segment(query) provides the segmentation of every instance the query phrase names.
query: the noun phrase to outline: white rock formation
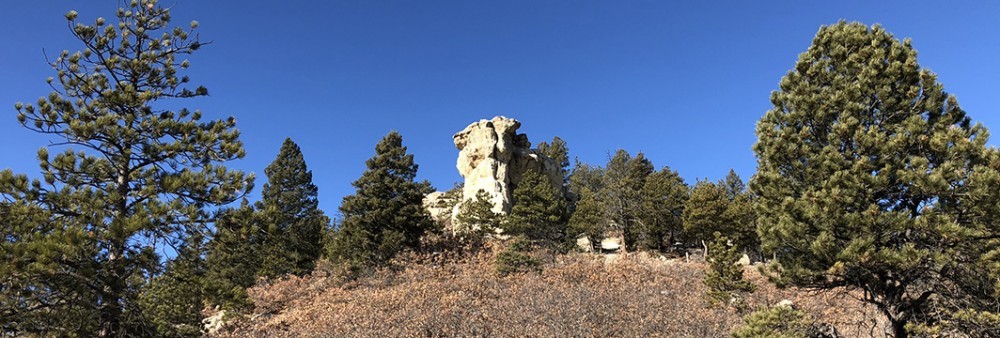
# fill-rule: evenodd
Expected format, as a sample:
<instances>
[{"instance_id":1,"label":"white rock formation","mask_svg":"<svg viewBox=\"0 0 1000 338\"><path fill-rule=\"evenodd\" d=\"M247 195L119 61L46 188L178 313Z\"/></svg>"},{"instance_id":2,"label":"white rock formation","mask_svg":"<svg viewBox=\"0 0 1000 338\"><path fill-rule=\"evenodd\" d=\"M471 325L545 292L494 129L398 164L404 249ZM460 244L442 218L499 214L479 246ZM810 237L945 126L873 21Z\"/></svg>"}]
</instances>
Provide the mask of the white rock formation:
<instances>
[{"instance_id":1,"label":"white rock formation","mask_svg":"<svg viewBox=\"0 0 1000 338\"><path fill-rule=\"evenodd\" d=\"M204 326L204 330L210 335L215 333L225 325L226 311L222 310L209 317L203 319L202 323Z\"/></svg>"},{"instance_id":2,"label":"white rock formation","mask_svg":"<svg viewBox=\"0 0 1000 338\"><path fill-rule=\"evenodd\" d=\"M481 120L471 124L453 136L455 146L459 151L456 167L464 179L464 185L461 201L474 199L480 189L486 191L490 197L495 212L508 214L512 206L512 193L524 173L529 170L538 170L548 176L553 185L561 190L562 180L560 169L554 161L532 149L526 134L516 134L521 122L502 116L497 116L490 120ZM453 223L461 204L456 204L451 213ZM427 201L438 199L440 195L429 195ZM432 214L441 211L431 210Z\"/></svg>"},{"instance_id":3,"label":"white rock formation","mask_svg":"<svg viewBox=\"0 0 1000 338\"><path fill-rule=\"evenodd\" d=\"M456 202L447 192L437 191L426 195L423 201L424 208L430 213L432 219L447 226L450 226L452 215L452 208Z\"/></svg>"}]
</instances>

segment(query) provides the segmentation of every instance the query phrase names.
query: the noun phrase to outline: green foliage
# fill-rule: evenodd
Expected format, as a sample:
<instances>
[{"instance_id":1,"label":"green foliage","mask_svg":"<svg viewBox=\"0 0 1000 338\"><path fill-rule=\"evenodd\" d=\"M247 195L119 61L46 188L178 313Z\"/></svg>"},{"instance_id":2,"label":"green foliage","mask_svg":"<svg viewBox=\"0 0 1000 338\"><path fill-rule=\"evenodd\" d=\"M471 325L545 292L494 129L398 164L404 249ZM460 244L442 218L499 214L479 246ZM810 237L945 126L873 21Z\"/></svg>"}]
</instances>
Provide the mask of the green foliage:
<instances>
[{"instance_id":1,"label":"green foliage","mask_svg":"<svg viewBox=\"0 0 1000 338\"><path fill-rule=\"evenodd\" d=\"M779 306L763 309L750 313L744 318L745 324L732 332L732 337L737 338L805 338L813 336L813 322L812 318L802 311L794 309L789 306Z\"/></svg>"},{"instance_id":2,"label":"green foliage","mask_svg":"<svg viewBox=\"0 0 1000 338\"><path fill-rule=\"evenodd\" d=\"M633 157L623 150L618 150L604 169L578 162L569 178L569 194L572 205L568 229L571 239L584 234L595 244L611 232L619 232L625 236L627 248L635 249L664 250L672 243L682 227L682 216L687 196L687 187L682 178L668 167L654 172L652 163L640 153Z\"/></svg>"},{"instance_id":3,"label":"green foliage","mask_svg":"<svg viewBox=\"0 0 1000 338\"><path fill-rule=\"evenodd\" d=\"M862 289L868 301L878 306L892 323L897 337L908 336L907 323L933 323L931 305L997 308L981 259L996 236L998 167L989 163L988 133L982 125L972 123L955 98L945 92L933 73L917 65L917 54L908 40L901 42L879 26L869 28L861 24L843 22L821 28L812 43L770 98L774 106L757 124L758 141L755 145L759 171L750 186L756 197L759 233L764 250L778 255L774 278L778 283L820 288L849 287ZM937 292L950 302L934 302L931 296Z\"/></svg>"},{"instance_id":4,"label":"green foliage","mask_svg":"<svg viewBox=\"0 0 1000 338\"><path fill-rule=\"evenodd\" d=\"M461 232L468 234L474 234L481 238L483 236L489 234L495 234L500 227L503 220L503 215L493 211L493 203L490 202L490 195L484 190L480 189L477 193L475 199L467 200L463 202L459 208L459 212L456 216L457 225L457 229L461 229Z\"/></svg>"},{"instance_id":5,"label":"green foliage","mask_svg":"<svg viewBox=\"0 0 1000 338\"><path fill-rule=\"evenodd\" d=\"M507 235L518 236L524 236L529 239L554 243L560 243L564 240L567 208L565 202L560 193L552 184L548 178L534 170L528 170L523 176L513 192L514 203L510 214L502 225L503 233Z\"/></svg>"},{"instance_id":6,"label":"green foliage","mask_svg":"<svg viewBox=\"0 0 1000 338\"><path fill-rule=\"evenodd\" d=\"M692 242L711 241L715 232L719 232L732 240L739 249L745 252L752 252L757 251L759 245L755 229L755 223L751 199L742 181L731 169L726 178L714 183L706 180L697 182L691 190L684 212L683 223L687 240Z\"/></svg>"},{"instance_id":7,"label":"green foliage","mask_svg":"<svg viewBox=\"0 0 1000 338\"><path fill-rule=\"evenodd\" d=\"M515 236L509 240L506 247L502 251L497 254L495 263L497 271L501 276L515 273L535 271L540 271L541 261L531 255L531 241L523 236Z\"/></svg>"},{"instance_id":8,"label":"green foliage","mask_svg":"<svg viewBox=\"0 0 1000 338\"><path fill-rule=\"evenodd\" d=\"M606 204L601 201L601 197L598 193L587 190L579 194L580 198L576 203L575 212L572 213L567 226L567 240L572 241L576 240L581 235L586 236L592 244L596 245L604 237L605 231L608 227L606 214Z\"/></svg>"},{"instance_id":9,"label":"green foliage","mask_svg":"<svg viewBox=\"0 0 1000 338\"><path fill-rule=\"evenodd\" d=\"M261 247L267 237L258 220L258 213L245 199L239 208L221 210L216 225L215 237L209 242L206 258L205 294L209 303L230 311L239 311L250 310L251 304L245 290L255 284L262 264Z\"/></svg>"},{"instance_id":10,"label":"green foliage","mask_svg":"<svg viewBox=\"0 0 1000 338\"><path fill-rule=\"evenodd\" d=\"M653 164L640 152L633 158L624 150L618 150L608 163L604 172L602 197L608 208L606 214L610 224L614 224L615 230L621 231L625 239L625 249L635 249L639 236L638 230L642 213L641 193L644 186L646 177L653 173Z\"/></svg>"},{"instance_id":11,"label":"green foliage","mask_svg":"<svg viewBox=\"0 0 1000 338\"><path fill-rule=\"evenodd\" d=\"M638 240L637 244L639 249L655 250L664 251L676 241L676 237L683 229L683 215L686 202L688 198L688 187L679 174L668 167L664 167L660 171L654 172L647 176L639 195L641 204L639 226L636 232Z\"/></svg>"},{"instance_id":12,"label":"green foliage","mask_svg":"<svg viewBox=\"0 0 1000 338\"><path fill-rule=\"evenodd\" d=\"M569 159L569 150L566 142L557 136L553 138L552 143L543 142L539 143L537 147L538 152L553 160L560 169L561 175L564 179L564 184L568 183L569 167L570 164Z\"/></svg>"},{"instance_id":13,"label":"green foliage","mask_svg":"<svg viewBox=\"0 0 1000 338\"><path fill-rule=\"evenodd\" d=\"M418 167L414 162L413 155L407 154L400 134L394 131L386 135L376 146L376 155L366 162L367 170L353 184L357 193L345 197L340 208L343 219L328 251L334 261L350 264L354 270L384 264L404 248L418 246L420 237L433 226L433 222L422 204L424 195L434 190L428 182L414 182Z\"/></svg>"},{"instance_id":14,"label":"green foliage","mask_svg":"<svg viewBox=\"0 0 1000 338\"><path fill-rule=\"evenodd\" d=\"M117 23L109 24L99 18L92 26L77 21L75 12L66 15L73 36L86 46L79 52L62 51L51 63L57 74L50 82L55 91L33 104L16 103L18 121L29 130L48 135L57 145L38 151L42 180L29 181L27 177L6 171L0 174L0 199L6 211L0 222L11 228L0 241L0 271L14 279L0 288L2 326L16 326L15 331L24 335L53 333L88 336L111 336L125 333L123 312L138 311L136 293L140 276L153 274L163 264L152 248L164 244L180 245L186 233L202 233L211 219L205 208L233 202L252 187L252 177L218 164L245 156L233 118L203 122L201 111L173 110L155 104L162 101L208 95L205 87L188 88L189 77L178 74L190 64L176 57L192 53L202 46L190 29L171 28L169 9L158 6L154 0L132 1L117 12ZM66 150L49 156L52 149Z\"/></svg>"},{"instance_id":15,"label":"green foliage","mask_svg":"<svg viewBox=\"0 0 1000 338\"><path fill-rule=\"evenodd\" d=\"M598 243L603 236L606 229L608 228L605 205L601 200L600 192L603 188L603 168L590 165L577 161L569 177L569 181L567 197L569 201L570 216L567 227L567 239L572 241L581 235L587 236L592 243Z\"/></svg>"},{"instance_id":16,"label":"green foliage","mask_svg":"<svg viewBox=\"0 0 1000 338\"><path fill-rule=\"evenodd\" d=\"M261 201L257 203L257 208L260 213L259 218L266 233L260 252L262 258L259 275L270 278L279 277L286 274L303 275L311 272L322 251L323 232L329 223L329 219L318 208L318 189L312 182L312 172L308 170L300 148L290 138L286 138L276 159L264 169L269 181L263 185Z\"/></svg>"},{"instance_id":17,"label":"green foliage","mask_svg":"<svg viewBox=\"0 0 1000 338\"><path fill-rule=\"evenodd\" d=\"M746 307L741 294L754 291L754 286L744 278L744 266L738 263L743 252L726 237L716 232L714 241L709 246L707 260L708 265L705 276L704 282L708 289L707 294L712 301L741 308Z\"/></svg>"},{"instance_id":18,"label":"green foliage","mask_svg":"<svg viewBox=\"0 0 1000 338\"><path fill-rule=\"evenodd\" d=\"M202 335L201 311L204 306L205 297L202 284L205 273L205 263L200 254L204 251L202 235L195 235L188 239L178 253L177 257L167 265L164 273L154 278L141 289L138 301L145 324L148 328L153 329L153 336L162 337L198 337Z\"/></svg>"},{"instance_id":19,"label":"green foliage","mask_svg":"<svg viewBox=\"0 0 1000 338\"><path fill-rule=\"evenodd\" d=\"M727 236L734 236L738 231L736 225L728 219L726 214L730 204L727 195L726 189L723 185L706 180L697 182L691 190L683 213L683 224L685 235L688 241L697 242L703 241L708 242L712 240L714 233L718 232Z\"/></svg>"}]
</instances>

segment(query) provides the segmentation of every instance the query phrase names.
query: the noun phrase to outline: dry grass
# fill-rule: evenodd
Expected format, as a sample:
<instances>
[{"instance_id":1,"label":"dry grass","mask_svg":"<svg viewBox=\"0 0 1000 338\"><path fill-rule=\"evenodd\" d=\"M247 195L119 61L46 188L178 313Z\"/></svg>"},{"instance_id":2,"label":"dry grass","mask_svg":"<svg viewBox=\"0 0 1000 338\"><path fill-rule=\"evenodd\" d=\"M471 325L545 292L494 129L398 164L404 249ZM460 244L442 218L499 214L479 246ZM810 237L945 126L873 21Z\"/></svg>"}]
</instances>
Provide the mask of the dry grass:
<instances>
[{"instance_id":1,"label":"dry grass","mask_svg":"<svg viewBox=\"0 0 1000 338\"><path fill-rule=\"evenodd\" d=\"M423 337L482 336L552 337L559 336L588 337L723 337L742 322L741 315L730 309L711 307L704 297L703 264L656 258L643 254L614 259L588 254L550 256L541 273L530 273L499 277L493 265L493 253L483 253L453 257L411 255L402 259L396 271L381 271L372 276L345 283L328 269L322 269L310 277L290 279L251 289L250 293L257 307L257 318L238 321L219 333L220 337ZM882 336L884 325L872 321L878 314L842 292L809 292L774 289L750 267L747 274L760 288L747 300L751 307L771 305L788 298L821 321L832 324L845 336Z\"/></svg>"}]
</instances>

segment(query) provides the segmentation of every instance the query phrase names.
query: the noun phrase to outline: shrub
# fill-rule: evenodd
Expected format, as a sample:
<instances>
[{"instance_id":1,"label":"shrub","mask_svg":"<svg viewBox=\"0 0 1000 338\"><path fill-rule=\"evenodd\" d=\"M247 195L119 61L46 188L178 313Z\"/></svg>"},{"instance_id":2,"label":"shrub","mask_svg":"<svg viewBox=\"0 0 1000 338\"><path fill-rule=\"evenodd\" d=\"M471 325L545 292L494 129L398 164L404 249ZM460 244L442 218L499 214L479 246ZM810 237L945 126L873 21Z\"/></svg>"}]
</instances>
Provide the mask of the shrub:
<instances>
[{"instance_id":1,"label":"shrub","mask_svg":"<svg viewBox=\"0 0 1000 338\"><path fill-rule=\"evenodd\" d=\"M506 248L497 254L495 263L497 272L501 275L507 275L513 273L533 271L541 271L541 261L531 255L531 242L524 237L519 236L511 239Z\"/></svg>"},{"instance_id":2,"label":"shrub","mask_svg":"<svg viewBox=\"0 0 1000 338\"><path fill-rule=\"evenodd\" d=\"M804 312L793 308L790 306L781 305L763 309L750 313L744 318L746 323L732 332L733 338L749 338L766 337L789 338L802 338L811 337L810 333L813 326L813 319Z\"/></svg>"}]
</instances>

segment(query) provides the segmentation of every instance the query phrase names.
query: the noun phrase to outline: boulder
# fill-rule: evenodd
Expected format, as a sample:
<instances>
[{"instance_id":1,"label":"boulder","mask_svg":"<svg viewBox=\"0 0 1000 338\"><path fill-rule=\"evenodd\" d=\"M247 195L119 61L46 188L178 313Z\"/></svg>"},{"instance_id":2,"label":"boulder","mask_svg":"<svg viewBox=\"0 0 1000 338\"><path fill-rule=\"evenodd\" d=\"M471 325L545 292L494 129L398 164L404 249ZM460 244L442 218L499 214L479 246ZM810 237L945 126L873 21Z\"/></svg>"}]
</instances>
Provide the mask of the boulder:
<instances>
[{"instance_id":1,"label":"boulder","mask_svg":"<svg viewBox=\"0 0 1000 338\"><path fill-rule=\"evenodd\" d=\"M441 224L449 225L451 221L452 213L453 208L457 202L457 197L447 192L437 191L426 195L423 201L423 206L430 214L432 219Z\"/></svg>"},{"instance_id":2,"label":"boulder","mask_svg":"<svg viewBox=\"0 0 1000 338\"><path fill-rule=\"evenodd\" d=\"M221 310L213 315L203 319L202 322L204 329L209 335L213 334L217 332L225 325L226 312L225 310Z\"/></svg>"},{"instance_id":3,"label":"boulder","mask_svg":"<svg viewBox=\"0 0 1000 338\"><path fill-rule=\"evenodd\" d=\"M744 254L743 254L741 258L738 260L736 264L742 266L749 266L751 263L751 261L748 255Z\"/></svg>"}]
</instances>

